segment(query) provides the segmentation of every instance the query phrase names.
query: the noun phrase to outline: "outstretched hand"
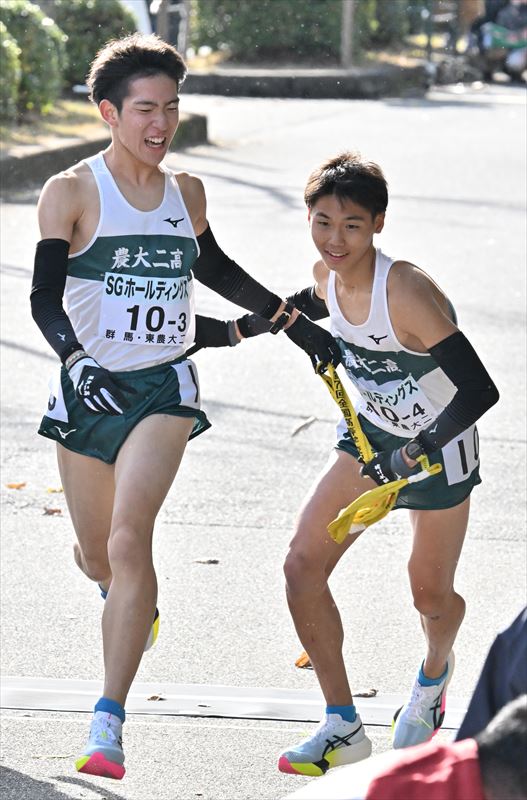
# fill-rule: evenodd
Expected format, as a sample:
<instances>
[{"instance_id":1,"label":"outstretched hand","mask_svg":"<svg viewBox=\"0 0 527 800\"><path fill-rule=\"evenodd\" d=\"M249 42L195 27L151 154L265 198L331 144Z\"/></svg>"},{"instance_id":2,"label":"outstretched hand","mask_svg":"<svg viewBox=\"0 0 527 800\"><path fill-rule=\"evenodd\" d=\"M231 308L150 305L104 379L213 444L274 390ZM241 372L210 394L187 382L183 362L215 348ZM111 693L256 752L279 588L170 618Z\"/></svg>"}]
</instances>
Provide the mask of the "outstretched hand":
<instances>
[{"instance_id":1,"label":"outstretched hand","mask_svg":"<svg viewBox=\"0 0 527 800\"><path fill-rule=\"evenodd\" d=\"M123 414L125 409L130 408L130 401L126 398L125 393L133 394L137 393L135 389L122 381L118 381L109 371L103 368L91 357L86 357L76 361L68 371L69 376L74 386L76 396L88 412L95 414L106 414L115 416Z\"/></svg>"},{"instance_id":2,"label":"outstretched hand","mask_svg":"<svg viewBox=\"0 0 527 800\"><path fill-rule=\"evenodd\" d=\"M341 353L338 343L328 331L312 322L301 313L292 324L284 330L286 335L309 355L316 372L317 364L321 363L324 365L331 363L336 366L340 363Z\"/></svg>"}]
</instances>

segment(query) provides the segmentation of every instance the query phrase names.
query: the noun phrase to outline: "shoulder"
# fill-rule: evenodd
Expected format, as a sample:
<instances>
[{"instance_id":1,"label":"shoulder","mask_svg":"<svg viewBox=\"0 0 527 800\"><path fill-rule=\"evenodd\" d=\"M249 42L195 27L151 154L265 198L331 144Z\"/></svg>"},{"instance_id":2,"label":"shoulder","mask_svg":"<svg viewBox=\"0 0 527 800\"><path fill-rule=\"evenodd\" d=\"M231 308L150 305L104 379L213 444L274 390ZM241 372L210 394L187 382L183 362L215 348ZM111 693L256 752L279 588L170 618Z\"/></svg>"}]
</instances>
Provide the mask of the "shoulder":
<instances>
[{"instance_id":1,"label":"shoulder","mask_svg":"<svg viewBox=\"0 0 527 800\"><path fill-rule=\"evenodd\" d=\"M420 349L419 343L427 349L458 329L452 319L450 302L443 291L427 273L412 263L404 261L395 261L392 266L388 275L387 290L390 316L397 335L403 345L412 349Z\"/></svg>"},{"instance_id":2,"label":"shoulder","mask_svg":"<svg viewBox=\"0 0 527 800\"><path fill-rule=\"evenodd\" d=\"M86 205L90 200L90 194L94 187L93 175L87 165L80 163L49 178L43 188L38 201L38 216L43 238L59 235L53 231L62 231L64 224L68 227L74 225L82 214Z\"/></svg>"},{"instance_id":3,"label":"shoulder","mask_svg":"<svg viewBox=\"0 0 527 800\"><path fill-rule=\"evenodd\" d=\"M325 301L327 297L327 288L330 271L326 265L321 259L313 265L313 275L315 280L316 294Z\"/></svg>"},{"instance_id":4,"label":"shoulder","mask_svg":"<svg viewBox=\"0 0 527 800\"><path fill-rule=\"evenodd\" d=\"M401 302L406 306L410 303L417 303L426 307L430 304L437 304L446 311L449 304L447 296L432 278L423 270L411 262L399 260L393 263L388 276L388 288L391 304Z\"/></svg>"},{"instance_id":5,"label":"shoulder","mask_svg":"<svg viewBox=\"0 0 527 800\"><path fill-rule=\"evenodd\" d=\"M195 176L184 172L172 173L179 187L186 207L197 235L201 234L206 229L206 198L204 186L201 180Z\"/></svg>"}]
</instances>

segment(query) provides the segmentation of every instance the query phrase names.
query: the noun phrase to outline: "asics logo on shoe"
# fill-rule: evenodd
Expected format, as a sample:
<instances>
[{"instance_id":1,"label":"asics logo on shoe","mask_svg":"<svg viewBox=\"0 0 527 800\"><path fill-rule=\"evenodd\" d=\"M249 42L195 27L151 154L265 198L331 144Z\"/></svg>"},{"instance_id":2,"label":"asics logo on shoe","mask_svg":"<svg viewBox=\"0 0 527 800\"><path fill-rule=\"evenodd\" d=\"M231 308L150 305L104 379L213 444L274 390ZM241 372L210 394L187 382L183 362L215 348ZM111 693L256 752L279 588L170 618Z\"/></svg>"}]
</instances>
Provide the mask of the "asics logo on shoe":
<instances>
[{"instance_id":1,"label":"asics logo on shoe","mask_svg":"<svg viewBox=\"0 0 527 800\"><path fill-rule=\"evenodd\" d=\"M76 431L78 429L72 429L68 431L63 431L57 426L53 426L58 432L62 439L66 439L68 435Z\"/></svg>"},{"instance_id":2,"label":"asics logo on shoe","mask_svg":"<svg viewBox=\"0 0 527 800\"><path fill-rule=\"evenodd\" d=\"M184 220L184 218L176 219L168 218L162 220L172 225L172 227L177 228L177 227L179 223L180 222Z\"/></svg>"},{"instance_id":3,"label":"asics logo on shoe","mask_svg":"<svg viewBox=\"0 0 527 800\"><path fill-rule=\"evenodd\" d=\"M388 335L382 335L384 336L377 337L374 335L369 335L368 338L371 338L377 346L378 345L379 345L382 340L388 337L386 336Z\"/></svg>"},{"instance_id":4,"label":"asics logo on shoe","mask_svg":"<svg viewBox=\"0 0 527 800\"><path fill-rule=\"evenodd\" d=\"M326 740L327 744L323 752L323 757L329 752L331 752L339 748L343 748L352 744L351 740L363 728L362 723L358 728L350 733L343 737L336 735L329 739Z\"/></svg>"}]
</instances>

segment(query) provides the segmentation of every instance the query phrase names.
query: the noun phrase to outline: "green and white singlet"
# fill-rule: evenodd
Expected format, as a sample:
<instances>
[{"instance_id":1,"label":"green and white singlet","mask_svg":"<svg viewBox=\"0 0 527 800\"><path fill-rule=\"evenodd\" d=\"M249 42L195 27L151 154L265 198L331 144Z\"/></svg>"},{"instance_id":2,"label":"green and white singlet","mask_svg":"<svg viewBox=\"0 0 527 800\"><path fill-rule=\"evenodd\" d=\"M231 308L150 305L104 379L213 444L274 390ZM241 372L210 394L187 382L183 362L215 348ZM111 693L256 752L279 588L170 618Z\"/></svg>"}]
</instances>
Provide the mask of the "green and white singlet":
<instances>
[{"instance_id":1,"label":"green and white singlet","mask_svg":"<svg viewBox=\"0 0 527 800\"><path fill-rule=\"evenodd\" d=\"M211 426L201 408L196 366L184 355L194 341L195 326L192 267L199 253L196 237L175 177L161 165L165 182L163 200L156 210L145 212L131 206L120 191L104 160L103 153L84 160L93 173L99 193L100 213L97 228L90 242L80 251L70 254L63 302L77 338L91 357L135 389L135 394L127 396L132 406L118 417L91 414L77 401L67 371L63 367L51 380L48 407L38 433L60 443L69 449L113 463L124 439L140 420L155 413L195 418L192 437Z\"/></svg>"},{"instance_id":2,"label":"green and white singlet","mask_svg":"<svg viewBox=\"0 0 527 800\"><path fill-rule=\"evenodd\" d=\"M365 433L376 451L394 449L414 437L425 427L429 426L455 395L456 388L431 355L408 350L398 341L391 322L388 305L387 282L389 271L394 261L377 249L369 317L362 325L353 325L342 315L335 292L335 273L330 271L326 300L331 322L330 330L339 343L342 355L341 361L355 389L353 402ZM405 507L449 507L461 501L479 481L479 453L477 429L472 426L430 458L431 463L438 462L443 463L443 473L404 490L399 497L432 495L432 485L437 489L442 485L447 494L432 505L426 505L401 502ZM339 438L338 447L357 456L357 452L350 440L343 417L337 428ZM448 487L458 487L451 491Z\"/></svg>"},{"instance_id":3,"label":"green and white singlet","mask_svg":"<svg viewBox=\"0 0 527 800\"><path fill-rule=\"evenodd\" d=\"M123 196L105 163L104 156L100 153L84 161L92 171L98 187L100 204L99 224L90 242L81 251L70 254L64 299L66 309L78 339L90 355L100 364L111 371L121 371L152 366L181 357L193 342L195 333L192 267L199 253L197 241L175 177L161 165L165 180L164 196L160 206L152 211L145 212L132 207Z\"/></svg>"}]
</instances>

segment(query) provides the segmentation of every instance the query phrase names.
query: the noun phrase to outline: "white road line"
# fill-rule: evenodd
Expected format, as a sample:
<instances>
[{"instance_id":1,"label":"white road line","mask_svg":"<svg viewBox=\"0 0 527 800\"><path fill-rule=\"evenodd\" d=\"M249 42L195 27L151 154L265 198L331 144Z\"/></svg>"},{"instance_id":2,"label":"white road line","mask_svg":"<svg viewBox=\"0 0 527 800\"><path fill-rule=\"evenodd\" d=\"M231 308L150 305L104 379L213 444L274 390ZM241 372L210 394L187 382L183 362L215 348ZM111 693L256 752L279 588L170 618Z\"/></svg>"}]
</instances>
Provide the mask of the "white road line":
<instances>
[{"instance_id":1,"label":"white road line","mask_svg":"<svg viewBox=\"0 0 527 800\"><path fill-rule=\"evenodd\" d=\"M127 713L166 716L209 717L310 722L318 722L324 711L324 700L319 690L294 690L271 688L218 686L191 684L187 685L167 683L138 683L133 683L126 705ZM7 676L1 680L0 706L7 709L42 710L65 712L91 712L94 704L101 694L102 684L98 681ZM365 725L390 726L394 711L407 701L404 695L385 694L370 698L356 698L356 705ZM444 728L458 729L468 704L462 699L449 696Z\"/></svg>"}]
</instances>

